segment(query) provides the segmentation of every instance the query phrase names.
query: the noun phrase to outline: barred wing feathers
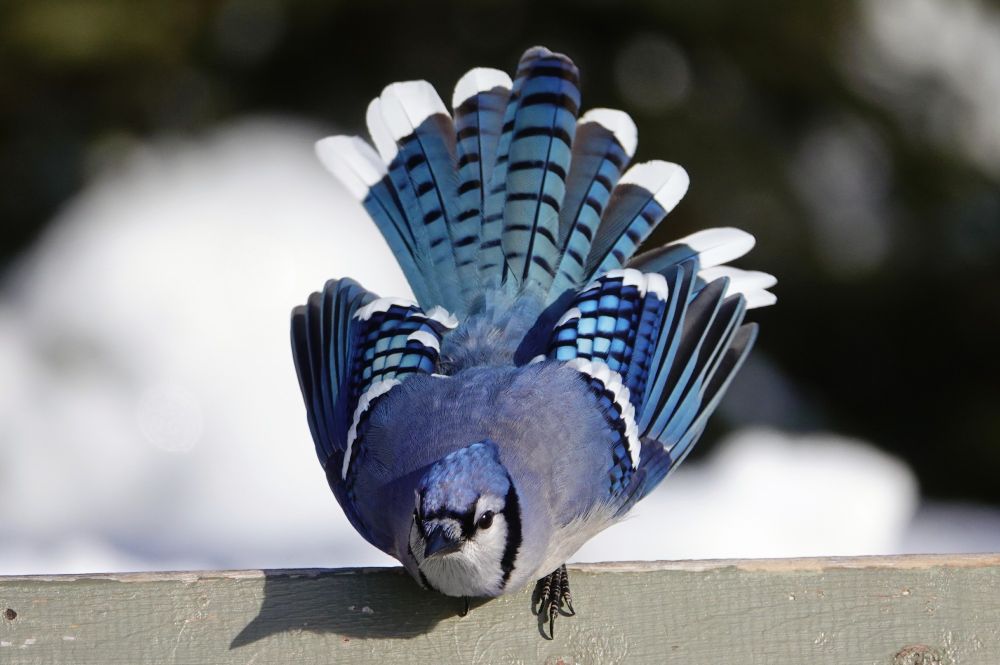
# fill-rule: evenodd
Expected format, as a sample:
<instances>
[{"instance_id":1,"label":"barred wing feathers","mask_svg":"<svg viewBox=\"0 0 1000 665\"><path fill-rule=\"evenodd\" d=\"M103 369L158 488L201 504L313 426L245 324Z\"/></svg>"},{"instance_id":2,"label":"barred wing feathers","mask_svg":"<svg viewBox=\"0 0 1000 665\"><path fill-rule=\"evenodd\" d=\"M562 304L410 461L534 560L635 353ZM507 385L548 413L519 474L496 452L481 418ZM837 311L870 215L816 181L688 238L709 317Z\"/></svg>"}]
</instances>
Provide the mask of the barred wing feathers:
<instances>
[{"instance_id":1,"label":"barred wing feathers","mask_svg":"<svg viewBox=\"0 0 1000 665\"><path fill-rule=\"evenodd\" d=\"M321 292L312 293L306 305L293 309L291 328L293 357L318 458L326 473L330 486L355 528L380 548L377 536L360 519L354 505L353 486L354 468L365 456L364 436L368 417L377 401L409 376L417 373L430 374L435 372L443 336L458 324L455 318L440 308L425 313L416 303L401 298L378 298L350 279L330 280Z\"/></svg>"},{"instance_id":2,"label":"barred wing feathers","mask_svg":"<svg viewBox=\"0 0 1000 665\"><path fill-rule=\"evenodd\" d=\"M546 358L561 362L578 371L594 395L596 407L604 413L610 428L620 434L609 450L607 499L622 511L647 493L686 457L752 345L757 330L754 324L742 325L747 303L742 294L727 295L728 278L718 279L697 290L698 259L694 256L664 275L628 269L610 271L579 292L553 329Z\"/></svg>"}]
</instances>

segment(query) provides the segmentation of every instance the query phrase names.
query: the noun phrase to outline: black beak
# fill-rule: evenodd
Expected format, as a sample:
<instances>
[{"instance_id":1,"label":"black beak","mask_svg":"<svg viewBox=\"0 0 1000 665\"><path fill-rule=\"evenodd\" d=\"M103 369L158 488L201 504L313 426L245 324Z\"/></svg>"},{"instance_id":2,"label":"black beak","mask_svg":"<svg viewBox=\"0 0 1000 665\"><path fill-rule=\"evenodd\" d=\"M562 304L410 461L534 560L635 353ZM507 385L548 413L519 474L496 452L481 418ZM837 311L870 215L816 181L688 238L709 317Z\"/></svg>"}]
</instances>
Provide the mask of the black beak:
<instances>
[{"instance_id":1,"label":"black beak","mask_svg":"<svg viewBox=\"0 0 1000 665\"><path fill-rule=\"evenodd\" d=\"M447 554L455 552L460 548L461 542L448 536L442 527L436 527L428 536L425 547L424 554L424 558L429 558L432 556L440 554Z\"/></svg>"}]
</instances>

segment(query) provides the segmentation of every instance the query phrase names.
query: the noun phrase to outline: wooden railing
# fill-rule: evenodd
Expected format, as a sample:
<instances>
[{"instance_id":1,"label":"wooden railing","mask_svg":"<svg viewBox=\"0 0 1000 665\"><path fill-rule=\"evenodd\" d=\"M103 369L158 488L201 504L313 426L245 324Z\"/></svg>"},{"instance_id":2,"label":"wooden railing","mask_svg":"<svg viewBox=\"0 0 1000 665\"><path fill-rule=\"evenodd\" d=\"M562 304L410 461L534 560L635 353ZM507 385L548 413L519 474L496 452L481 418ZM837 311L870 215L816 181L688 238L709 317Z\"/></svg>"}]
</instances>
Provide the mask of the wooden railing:
<instances>
[{"instance_id":1,"label":"wooden railing","mask_svg":"<svg viewBox=\"0 0 1000 665\"><path fill-rule=\"evenodd\" d=\"M423 591L399 569L288 570L0 577L0 664L56 663L109 665L150 663L219 664L228 663L683 663L687 665L817 665L1000 665L1000 555L924 556L626 563L581 565L569 569L577 616L557 618L554 639L544 639L532 611L530 590L487 602L476 602L463 618L463 601Z\"/></svg>"}]
</instances>

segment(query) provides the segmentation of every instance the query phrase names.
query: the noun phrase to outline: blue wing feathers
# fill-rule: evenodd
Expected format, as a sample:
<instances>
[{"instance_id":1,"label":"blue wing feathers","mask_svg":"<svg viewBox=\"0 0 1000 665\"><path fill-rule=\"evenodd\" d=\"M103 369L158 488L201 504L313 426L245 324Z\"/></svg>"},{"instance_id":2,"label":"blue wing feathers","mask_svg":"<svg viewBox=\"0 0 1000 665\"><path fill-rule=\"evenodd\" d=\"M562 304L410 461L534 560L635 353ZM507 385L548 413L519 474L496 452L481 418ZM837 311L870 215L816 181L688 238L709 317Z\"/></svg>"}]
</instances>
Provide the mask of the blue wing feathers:
<instances>
[{"instance_id":1,"label":"blue wing feathers","mask_svg":"<svg viewBox=\"0 0 1000 665\"><path fill-rule=\"evenodd\" d=\"M681 440L697 416L704 397L704 388L711 378L731 340L733 334L742 319L745 309L742 298L733 295L722 302L711 324L703 334L697 355L693 359L694 365L674 416L659 439L669 446ZM671 450L677 460L683 459L685 452L676 447Z\"/></svg>"},{"instance_id":2,"label":"blue wing feathers","mask_svg":"<svg viewBox=\"0 0 1000 665\"><path fill-rule=\"evenodd\" d=\"M456 323L439 311L425 313L418 305L399 299L379 299L350 279L330 280L321 292L311 294L306 304L293 310L291 325L292 350L310 428L318 456L333 490L352 522L367 538L371 535L360 522L353 504L352 476L348 472L351 462L364 457L364 429L371 406L396 383L415 373L432 373L436 368L441 339Z\"/></svg>"},{"instance_id":3,"label":"blue wing feathers","mask_svg":"<svg viewBox=\"0 0 1000 665\"><path fill-rule=\"evenodd\" d=\"M652 409L650 425L645 430L650 437L663 441L662 437L677 409L695 371L698 355L705 335L709 330L721 303L725 287L724 283L716 283L696 296L687 306L678 345L669 367L663 367L667 372L664 391L655 396L659 400L654 403L647 403L646 408Z\"/></svg>"},{"instance_id":4,"label":"blue wing feathers","mask_svg":"<svg viewBox=\"0 0 1000 665\"><path fill-rule=\"evenodd\" d=\"M329 281L322 293L311 293L306 305L298 307L293 311L291 332L294 359L307 409L307 413L321 463L325 468L344 448L342 437L350 423L344 424L350 414L348 406L355 391L348 372L353 364L350 357L349 330L350 319L354 311L376 298L351 279Z\"/></svg>"},{"instance_id":5,"label":"blue wing feathers","mask_svg":"<svg viewBox=\"0 0 1000 665\"><path fill-rule=\"evenodd\" d=\"M697 265L695 260L676 267L666 278L672 295L664 309L655 344L652 348L649 364L650 372L644 388L639 423L640 430L644 432L649 431L653 420L658 414L657 402L667 389L667 381L682 339L682 331Z\"/></svg>"},{"instance_id":6,"label":"blue wing feathers","mask_svg":"<svg viewBox=\"0 0 1000 665\"><path fill-rule=\"evenodd\" d=\"M686 457L752 343L755 327L740 326L746 309L742 295L726 296L728 279L719 279L696 291L698 264L696 256L670 268L666 275L644 274L634 270L617 270L608 273L579 292L553 330L547 357L569 363L585 374L599 377L599 371L617 373L635 410L635 423L630 423L623 409L618 409L619 420L609 420L624 429L633 426L642 439L638 468L623 463L622 450L631 451L636 442L623 435L613 444L609 459L611 478L610 495L624 505L638 499ZM594 382L594 393L601 397L600 387L614 384L614 380Z\"/></svg>"},{"instance_id":7,"label":"blue wing feathers","mask_svg":"<svg viewBox=\"0 0 1000 665\"><path fill-rule=\"evenodd\" d=\"M698 409L686 431L678 440L672 451L680 464L690 451L707 424L707 420L715 410L726 390L745 360L755 341L757 332L757 324L747 324L737 328L729 341L727 347L712 370L712 377L703 388Z\"/></svg>"}]
</instances>

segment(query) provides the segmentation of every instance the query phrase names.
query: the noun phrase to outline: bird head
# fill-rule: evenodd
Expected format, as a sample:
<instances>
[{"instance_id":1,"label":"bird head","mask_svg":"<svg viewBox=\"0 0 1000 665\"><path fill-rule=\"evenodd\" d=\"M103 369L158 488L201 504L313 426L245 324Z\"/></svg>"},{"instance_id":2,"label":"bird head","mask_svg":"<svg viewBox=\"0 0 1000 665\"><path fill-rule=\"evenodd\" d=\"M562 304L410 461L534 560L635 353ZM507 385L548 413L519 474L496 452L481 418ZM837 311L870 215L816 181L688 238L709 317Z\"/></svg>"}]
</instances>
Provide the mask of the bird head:
<instances>
[{"instance_id":1,"label":"bird head","mask_svg":"<svg viewBox=\"0 0 1000 665\"><path fill-rule=\"evenodd\" d=\"M500 460L497 446L489 440L473 444L453 452L430 467L418 485L409 544L423 575L433 587L446 594L458 596L492 596L502 591L513 569L518 549L521 543L520 514L516 490L510 476Z\"/></svg>"}]
</instances>

